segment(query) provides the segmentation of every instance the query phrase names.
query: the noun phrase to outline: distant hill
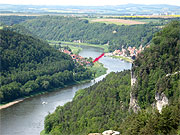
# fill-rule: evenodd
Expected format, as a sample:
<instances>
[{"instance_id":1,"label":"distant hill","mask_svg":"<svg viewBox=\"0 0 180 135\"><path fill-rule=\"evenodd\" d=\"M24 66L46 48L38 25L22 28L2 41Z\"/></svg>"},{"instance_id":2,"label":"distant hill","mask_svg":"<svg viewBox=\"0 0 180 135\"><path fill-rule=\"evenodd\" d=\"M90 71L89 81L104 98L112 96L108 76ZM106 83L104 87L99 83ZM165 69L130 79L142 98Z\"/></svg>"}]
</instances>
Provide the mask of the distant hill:
<instances>
[{"instance_id":1,"label":"distant hill","mask_svg":"<svg viewBox=\"0 0 180 135\"><path fill-rule=\"evenodd\" d=\"M37 17L34 19L23 22L19 25L22 25L32 33L45 40L67 41L71 41L71 42L79 40L82 42L86 43L99 44L108 44L109 42L109 48L110 50L121 49L122 46L126 47L130 46L134 46L138 47L142 44L144 46L152 39L153 33L159 30L154 24L135 25L127 26L122 25L122 26L117 25L113 24L97 23L91 23L87 20L76 17L72 17L50 16L40 16L42 17Z\"/></svg>"},{"instance_id":2,"label":"distant hill","mask_svg":"<svg viewBox=\"0 0 180 135\"><path fill-rule=\"evenodd\" d=\"M32 19L36 17L34 16L0 16L0 21L2 24L10 26L15 24L19 24L19 23L29 19Z\"/></svg>"},{"instance_id":3,"label":"distant hill","mask_svg":"<svg viewBox=\"0 0 180 135\"><path fill-rule=\"evenodd\" d=\"M23 13L21 12L28 13L45 13L50 14L54 13L65 14L81 14L79 15L86 14L86 15L93 14L99 14L103 15L106 14L113 15L117 14L122 15L130 15L134 14L139 15L143 15L162 14L180 14L180 6L170 5L161 4L159 5L153 5L133 4L129 4L113 6L69 6L58 6L36 5L14 5L4 4L0 4L0 12L3 13L11 13L16 12Z\"/></svg>"},{"instance_id":4,"label":"distant hill","mask_svg":"<svg viewBox=\"0 0 180 135\"><path fill-rule=\"evenodd\" d=\"M3 28L5 30L9 30L20 34L25 35L32 36L38 38L38 36L37 36L33 33L27 29L23 26L18 24L13 24L15 25L9 26L4 25Z\"/></svg>"}]
</instances>

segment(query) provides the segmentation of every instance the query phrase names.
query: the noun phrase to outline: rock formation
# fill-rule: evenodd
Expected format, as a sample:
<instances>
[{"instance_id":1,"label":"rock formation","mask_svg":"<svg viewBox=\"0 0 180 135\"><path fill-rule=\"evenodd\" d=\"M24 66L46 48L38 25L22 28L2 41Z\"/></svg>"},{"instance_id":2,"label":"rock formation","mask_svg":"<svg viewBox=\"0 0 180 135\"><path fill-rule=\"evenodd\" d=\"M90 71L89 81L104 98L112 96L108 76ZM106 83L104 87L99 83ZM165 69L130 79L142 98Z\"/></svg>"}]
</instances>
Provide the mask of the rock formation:
<instances>
[{"instance_id":1,"label":"rock formation","mask_svg":"<svg viewBox=\"0 0 180 135\"><path fill-rule=\"evenodd\" d=\"M155 97L156 103L155 105L159 112L161 113L163 106L169 105L168 104L168 99L164 93L156 93Z\"/></svg>"},{"instance_id":2,"label":"rock formation","mask_svg":"<svg viewBox=\"0 0 180 135\"><path fill-rule=\"evenodd\" d=\"M137 81L133 68L134 64L132 64L131 77L131 88L130 97L129 110L132 109L136 114L140 109L140 108L137 102L137 97L135 97L135 95L133 93L136 83L137 85Z\"/></svg>"}]
</instances>

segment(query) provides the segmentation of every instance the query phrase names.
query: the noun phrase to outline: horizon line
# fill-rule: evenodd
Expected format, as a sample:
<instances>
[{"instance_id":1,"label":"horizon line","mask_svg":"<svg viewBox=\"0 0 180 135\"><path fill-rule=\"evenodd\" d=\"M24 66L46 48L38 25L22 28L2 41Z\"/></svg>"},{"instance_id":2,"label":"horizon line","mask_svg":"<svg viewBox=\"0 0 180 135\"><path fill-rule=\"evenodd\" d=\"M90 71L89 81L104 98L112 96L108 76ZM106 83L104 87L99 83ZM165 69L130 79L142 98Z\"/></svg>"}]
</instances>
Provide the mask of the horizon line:
<instances>
[{"instance_id":1,"label":"horizon line","mask_svg":"<svg viewBox=\"0 0 180 135\"><path fill-rule=\"evenodd\" d=\"M130 4L135 5L148 5L146 6L151 5L165 5L176 6L180 6L180 5L168 4L146 4L132 3L122 4L112 5L108 4L110 5L69 5L71 4L67 5L63 5L49 4L16 4L4 3L0 3L0 5L12 5L16 6L20 5L31 6L77 6L88 7L93 6L91 7L96 7L111 6L115 6L128 5L132 5Z\"/></svg>"}]
</instances>

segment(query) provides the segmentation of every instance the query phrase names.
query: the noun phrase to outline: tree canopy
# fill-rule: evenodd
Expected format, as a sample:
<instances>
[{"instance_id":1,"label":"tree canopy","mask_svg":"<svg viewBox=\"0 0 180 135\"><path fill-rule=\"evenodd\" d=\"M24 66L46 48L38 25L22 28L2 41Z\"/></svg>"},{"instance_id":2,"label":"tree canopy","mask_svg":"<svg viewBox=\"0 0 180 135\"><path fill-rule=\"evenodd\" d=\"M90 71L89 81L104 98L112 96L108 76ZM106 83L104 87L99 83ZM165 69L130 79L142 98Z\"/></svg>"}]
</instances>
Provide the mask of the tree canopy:
<instances>
[{"instance_id":1,"label":"tree canopy","mask_svg":"<svg viewBox=\"0 0 180 135\"><path fill-rule=\"evenodd\" d=\"M155 25L151 23L149 24L139 25L121 26L113 24L97 23L89 23L89 21L81 18L73 17L51 16L44 16L40 17L36 17L35 19L28 20L20 24L24 26L28 29L34 34L45 40L67 41L73 41L80 40L80 41L85 43L100 44L107 44L111 45L109 47L110 51L117 49L121 49L122 45L123 47L134 46L138 47L142 44L144 46L152 39L153 33L159 30L158 27L154 26Z\"/></svg>"},{"instance_id":2,"label":"tree canopy","mask_svg":"<svg viewBox=\"0 0 180 135\"><path fill-rule=\"evenodd\" d=\"M155 98L154 100L155 93L160 93L164 92L166 96L170 97L170 101L177 100L179 100L178 99L180 95L179 89L180 91L179 80L180 62L180 22L178 21L173 21L165 27L164 26L163 30L157 33L152 40L153 44L151 44L150 48L146 48L138 57L134 62L134 66L133 70L135 71L137 78L137 87L134 93L138 99L139 104L142 108L146 107L154 102Z\"/></svg>"},{"instance_id":3,"label":"tree canopy","mask_svg":"<svg viewBox=\"0 0 180 135\"><path fill-rule=\"evenodd\" d=\"M1 40L0 52L1 52L0 56L1 60L0 73L1 74L0 79L0 93L1 103L11 101L17 98L25 96L41 91L48 90L54 88L62 87L67 84L73 83L73 82L91 78L91 71L77 64L75 64L71 57L49 46L47 42L37 39L31 36L23 35L7 30L0 30Z\"/></svg>"},{"instance_id":4,"label":"tree canopy","mask_svg":"<svg viewBox=\"0 0 180 135\"><path fill-rule=\"evenodd\" d=\"M180 80L179 76L180 72L179 66L180 56L180 22L174 21L169 24L153 38L153 44L142 53L138 57L134 62L133 71L136 73L137 83L133 93L137 98L141 109L137 114L132 112L129 110L130 92L131 87L130 82L130 71L123 71L119 73L111 73L104 78L103 80L88 88L78 91L72 101L62 106L57 107L54 113L47 115L45 119L45 132L54 135L81 135L98 132L101 133L105 130L110 129L120 131L122 135L134 135L145 134L149 135L154 134L160 135L173 134L179 134L180 128L179 124L180 122L180 115L179 117L180 109ZM163 108L161 113L156 109L151 106L154 101L156 92L163 93L169 98L169 105Z\"/></svg>"},{"instance_id":5,"label":"tree canopy","mask_svg":"<svg viewBox=\"0 0 180 135\"><path fill-rule=\"evenodd\" d=\"M121 123L123 118L127 115L128 106L130 97L129 98L130 92L130 71L125 71L118 73L111 72L106 78L92 86L88 88L84 89L78 91L73 99L73 101L66 104L63 107L59 106L54 113L48 115L45 120L45 129L46 133L49 133L53 135L82 135L94 132L102 132L105 130L110 129L119 130L119 123Z\"/></svg>"}]
</instances>

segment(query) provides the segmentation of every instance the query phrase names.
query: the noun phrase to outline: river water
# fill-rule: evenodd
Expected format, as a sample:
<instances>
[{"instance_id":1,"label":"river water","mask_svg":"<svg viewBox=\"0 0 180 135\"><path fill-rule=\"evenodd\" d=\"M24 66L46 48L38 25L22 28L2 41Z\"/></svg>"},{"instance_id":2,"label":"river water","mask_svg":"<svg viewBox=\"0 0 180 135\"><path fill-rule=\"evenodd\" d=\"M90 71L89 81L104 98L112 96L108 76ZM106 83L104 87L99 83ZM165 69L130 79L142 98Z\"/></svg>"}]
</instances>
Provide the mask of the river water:
<instances>
[{"instance_id":1,"label":"river water","mask_svg":"<svg viewBox=\"0 0 180 135\"><path fill-rule=\"evenodd\" d=\"M4 109L0 110L0 135L39 135L42 130L43 130L44 126L44 119L46 115L50 112L51 113L55 110L57 106L61 105L61 106L68 102L72 100L77 90L85 88L90 86L99 81L103 79L106 75L103 75L90 82L82 84L80 84L61 89L41 95L35 96L31 98L25 99L24 101ZM106 68L108 68L107 73L109 73L112 71L116 72L118 71L122 71L125 69L130 69L132 64L118 59L114 59L109 57L104 57L100 59L100 62L103 63ZM90 57L94 58L97 57L103 53L103 50L98 48L83 46L81 46L83 49L80 53L81 56L86 57ZM47 104L42 104L42 102L47 102Z\"/></svg>"}]
</instances>

